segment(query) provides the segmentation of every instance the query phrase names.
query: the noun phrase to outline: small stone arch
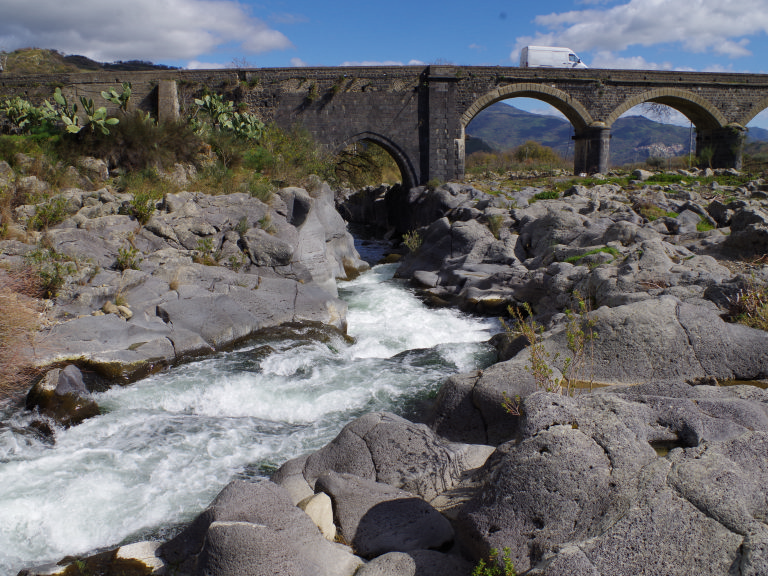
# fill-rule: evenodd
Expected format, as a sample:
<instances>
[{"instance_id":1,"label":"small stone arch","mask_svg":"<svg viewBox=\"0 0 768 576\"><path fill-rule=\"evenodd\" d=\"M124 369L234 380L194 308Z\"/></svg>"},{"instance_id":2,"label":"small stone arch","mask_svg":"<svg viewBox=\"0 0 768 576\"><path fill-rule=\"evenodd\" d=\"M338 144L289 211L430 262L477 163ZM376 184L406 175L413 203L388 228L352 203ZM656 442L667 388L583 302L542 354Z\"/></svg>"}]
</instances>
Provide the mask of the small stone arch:
<instances>
[{"instance_id":1,"label":"small stone arch","mask_svg":"<svg viewBox=\"0 0 768 576\"><path fill-rule=\"evenodd\" d=\"M551 86L535 83L518 83L499 87L485 94L473 102L461 116L461 122L462 132L473 118L481 111L487 107L499 101L514 97L527 97L541 100L551 105L564 114L574 127L576 132L580 132L589 126L593 124L593 119L584 106L577 100L567 93Z\"/></svg>"},{"instance_id":2,"label":"small stone arch","mask_svg":"<svg viewBox=\"0 0 768 576\"><path fill-rule=\"evenodd\" d=\"M377 133L365 131L356 134L348 138L333 148L333 154L339 154L347 147L357 142L364 141L370 141L380 146L391 155L399 169L401 174L403 188L406 190L418 185L419 179L411 161L406 153L396 144L391 140Z\"/></svg>"},{"instance_id":3,"label":"small stone arch","mask_svg":"<svg viewBox=\"0 0 768 576\"><path fill-rule=\"evenodd\" d=\"M629 98L620 104L605 120L605 124L609 127L623 114L635 106L648 102L663 104L667 105L684 114L699 129L718 129L728 125L728 121L724 116L714 105L704 98L690 91L676 88L657 88Z\"/></svg>"}]
</instances>

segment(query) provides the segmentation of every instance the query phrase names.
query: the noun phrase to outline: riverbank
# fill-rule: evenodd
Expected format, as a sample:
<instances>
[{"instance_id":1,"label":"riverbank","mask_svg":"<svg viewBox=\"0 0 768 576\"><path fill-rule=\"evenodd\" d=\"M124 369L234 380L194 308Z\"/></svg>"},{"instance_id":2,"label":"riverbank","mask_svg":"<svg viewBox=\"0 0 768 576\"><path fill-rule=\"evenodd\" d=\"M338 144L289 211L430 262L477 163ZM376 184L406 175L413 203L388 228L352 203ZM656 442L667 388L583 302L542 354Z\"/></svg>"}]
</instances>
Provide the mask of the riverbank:
<instances>
[{"instance_id":1,"label":"riverbank","mask_svg":"<svg viewBox=\"0 0 768 576\"><path fill-rule=\"evenodd\" d=\"M404 229L416 240L396 273L414 284L430 304L495 315L528 302L541 332L538 344L547 369L541 376L530 340L498 339L503 361L483 370L456 374L444 382L425 426L381 412L362 415L319 451L285 462L268 483L230 485L189 528L155 551L158 569L173 563L185 573L280 573L363 574L465 574L493 548L508 548L519 574L725 574L737 565L743 574L759 574L768 566L765 498L768 401L765 391L752 385L718 386L726 380L759 381L768 377L768 333L733 321L750 294L758 298L768 278L763 256L768 251L765 183L757 180L737 186L695 184L706 175L691 174L670 185L643 184L642 175L625 187L608 182L568 188L559 194L532 187L492 194L467 184L446 184L434 190L368 190L341 210L354 221L354 207L397 234ZM298 503L328 535L331 527L345 545L329 543L292 508ZM592 394L558 395L574 379L605 386ZM593 336L574 348L572 336L591 332ZM267 241L266 253L277 258L281 247ZM129 352L143 349L148 339L128 343ZM196 332L210 346L216 342L210 332ZM154 301L154 314L160 317L167 304ZM581 353L579 377L570 370Z\"/></svg>"}]
</instances>

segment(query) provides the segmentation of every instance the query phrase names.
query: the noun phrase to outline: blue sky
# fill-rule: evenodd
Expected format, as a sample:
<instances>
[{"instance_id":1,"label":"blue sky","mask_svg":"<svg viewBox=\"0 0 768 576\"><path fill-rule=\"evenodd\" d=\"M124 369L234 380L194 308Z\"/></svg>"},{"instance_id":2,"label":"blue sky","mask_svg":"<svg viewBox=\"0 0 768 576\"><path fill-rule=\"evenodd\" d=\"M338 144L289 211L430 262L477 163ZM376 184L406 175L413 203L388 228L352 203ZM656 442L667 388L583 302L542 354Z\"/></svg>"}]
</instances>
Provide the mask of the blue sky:
<instances>
[{"instance_id":1,"label":"blue sky","mask_svg":"<svg viewBox=\"0 0 768 576\"><path fill-rule=\"evenodd\" d=\"M0 0L0 50L35 47L56 49L66 54L81 54L103 62L138 59L186 68L323 66L367 64L442 64L515 66L519 61L519 48L528 44L567 46L576 51L589 67L768 73L768 0L558 0L546 1L484 0L466 1L390 0L379 2L339 0L124 0L115 3L97 0ZM514 100L510 103L531 111L547 110L541 102ZM751 124L768 128L768 112Z\"/></svg>"}]
</instances>

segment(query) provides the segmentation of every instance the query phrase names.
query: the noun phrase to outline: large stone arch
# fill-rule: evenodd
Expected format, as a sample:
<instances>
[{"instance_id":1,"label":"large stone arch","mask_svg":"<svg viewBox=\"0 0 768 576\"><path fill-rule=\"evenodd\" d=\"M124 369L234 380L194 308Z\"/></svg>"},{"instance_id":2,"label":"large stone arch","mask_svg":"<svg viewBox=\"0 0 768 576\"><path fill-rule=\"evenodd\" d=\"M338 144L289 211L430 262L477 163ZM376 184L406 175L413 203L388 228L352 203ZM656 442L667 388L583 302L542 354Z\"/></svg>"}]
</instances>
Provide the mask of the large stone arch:
<instances>
[{"instance_id":1,"label":"large stone arch","mask_svg":"<svg viewBox=\"0 0 768 576\"><path fill-rule=\"evenodd\" d=\"M663 104L669 106L682 113L696 126L696 155L701 158L702 165L710 165L716 167L734 167L740 170L744 130L743 125L732 123L708 100L691 91L670 87L651 90L627 99L614 109L605 122L609 128L621 115L635 106L648 102Z\"/></svg>"},{"instance_id":2,"label":"large stone arch","mask_svg":"<svg viewBox=\"0 0 768 576\"><path fill-rule=\"evenodd\" d=\"M699 130L714 130L722 128L728 125L728 121L720 111L709 101L691 91L668 87L654 89L629 98L616 107L604 122L609 128L620 116L635 106L648 102L663 104L669 106L685 115Z\"/></svg>"},{"instance_id":3,"label":"large stone arch","mask_svg":"<svg viewBox=\"0 0 768 576\"><path fill-rule=\"evenodd\" d=\"M461 116L462 132L469 123L480 111L497 102L506 99L516 97L524 97L538 99L551 105L564 114L574 127L576 132L582 131L593 124L592 117L581 103L567 93L551 86L534 83L518 83L499 87L483 95L473 102Z\"/></svg>"},{"instance_id":4,"label":"large stone arch","mask_svg":"<svg viewBox=\"0 0 768 576\"><path fill-rule=\"evenodd\" d=\"M461 130L461 142L463 142L465 129L471 120L481 111L492 104L505 99L516 97L525 97L539 99L551 105L564 114L573 126L575 135L574 166L574 173L588 172L590 173L603 172L607 169L608 147L608 131L602 123L594 121L587 109L577 100L567 93L549 85L534 83L517 83L499 87L485 94L473 102L462 115L460 120ZM463 167L464 151L461 147L457 152Z\"/></svg>"},{"instance_id":5,"label":"large stone arch","mask_svg":"<svg viewBox=\"0 0 768 576\"><path fill-rule=\"evenodd\" d=\"M339 144L334 147L333 154L339 154L347 147L357 142L366 141L372 142L380 146L389 153L394 160L400 171L402 179L402 184L405 190L407 190L418 185L418 177L413 165L409 157L398 145L388 138L374 132L364 131L349 137Z\"/></svg>"}]
</instances>

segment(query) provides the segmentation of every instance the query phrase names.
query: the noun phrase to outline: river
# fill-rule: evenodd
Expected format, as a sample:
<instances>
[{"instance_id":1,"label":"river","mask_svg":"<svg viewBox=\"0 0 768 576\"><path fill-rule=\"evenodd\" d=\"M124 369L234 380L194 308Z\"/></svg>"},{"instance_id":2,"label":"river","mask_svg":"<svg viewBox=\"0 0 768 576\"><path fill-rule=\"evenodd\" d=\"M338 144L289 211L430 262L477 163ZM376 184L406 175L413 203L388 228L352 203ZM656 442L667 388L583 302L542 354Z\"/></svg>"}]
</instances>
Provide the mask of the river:
<instances>
[{"instance_id":1,"label":"river","mask_svg":"<svg viewBox=\"0 0 768 576\"><path fill-rule=\"evenodd\" d=\"M340 284L340 295L348 304L348 337L316 326L289 327L251 341L248 346L174 368L132 384L94 395L104 413L70 429L56 429L54 443L30 431L30 414L7 408L0 413L0 574L14 574L22 568L59 560L64 556L149 538L167 538L202 510L231 479L264 477L286 460L325 445L353 418L370 411L387 410L406 416L412 415L421 401L434 395L446 375L486 366L493 361L493 352L485 342L500 328L495 320L467 316L452 310L428 308L399 281L393 279L396 264L378 265L353 281Z\"/></svg>"}]
</instances>

